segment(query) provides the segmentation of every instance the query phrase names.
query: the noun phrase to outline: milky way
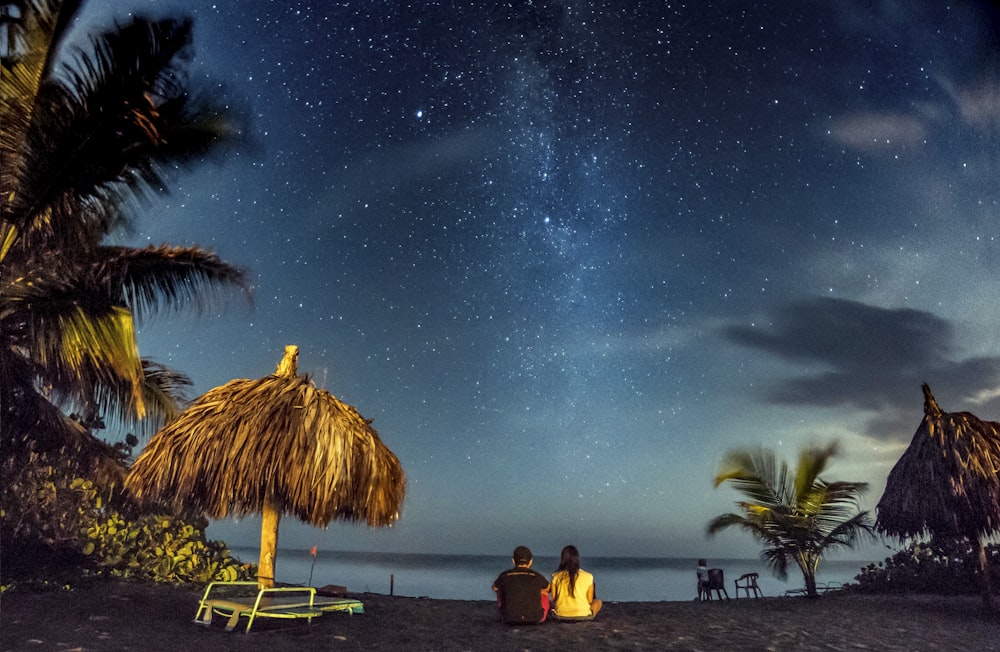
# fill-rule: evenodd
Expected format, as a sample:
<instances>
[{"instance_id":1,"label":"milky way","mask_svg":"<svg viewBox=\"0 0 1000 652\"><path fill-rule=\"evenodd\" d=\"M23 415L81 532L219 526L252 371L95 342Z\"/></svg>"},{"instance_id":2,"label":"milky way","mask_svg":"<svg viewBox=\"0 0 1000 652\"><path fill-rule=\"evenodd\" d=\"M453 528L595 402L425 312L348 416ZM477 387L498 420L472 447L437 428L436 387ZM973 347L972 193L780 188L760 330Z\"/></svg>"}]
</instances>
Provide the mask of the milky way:
<instances>
[{"instance_id":1,"label":"milky way","mask_svg":"<svg viewBox=\"0 0 1000 652\"><path fill-rule=\"evenodd\" d=\"M134 2L141 13L190 12L196 31L195 76L211 78L252 115L254 147L181 177L172 195L148 208L134 242L197 243L252 271L256 301L252 311L236 302L202 318L163 318L142 327L142 353L189 373L199 394L230 379L271 373L287 342L301 346L300 368L370 419L407 470L411 488L401 522L386 532L339 525L325 533L283 526L283 544L352 549L504 553L518 542L552 552L571 541L590 554L754 555L753 543L736 533L705 542L704 525L736 498L711 480L726 448L764 444L791 458L803 442L840 439L845 451L833 474L872 483L871 505L921 417L920 383L929 382L943 407L1000 419L1000 342L997 335L1000 88L996 17L986 4L827 2L426 2L198 2ZM216 536L253 542L254 524L213 524ZM97 24L122 15L121 3L92 3L88 13Z\"/></svg>"}]
</instances>

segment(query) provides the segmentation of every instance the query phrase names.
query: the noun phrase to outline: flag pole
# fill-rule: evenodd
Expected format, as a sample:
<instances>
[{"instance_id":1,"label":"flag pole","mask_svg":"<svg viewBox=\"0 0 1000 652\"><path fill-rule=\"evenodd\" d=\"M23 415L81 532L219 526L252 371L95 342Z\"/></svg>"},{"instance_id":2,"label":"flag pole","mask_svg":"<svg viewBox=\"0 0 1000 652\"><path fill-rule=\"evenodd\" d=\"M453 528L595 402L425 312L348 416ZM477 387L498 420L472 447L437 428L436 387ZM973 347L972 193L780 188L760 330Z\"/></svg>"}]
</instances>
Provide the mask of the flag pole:
<instances>
[{"instance_id":1,"label":"flag pole","mask_svg":"<svg viewBox=\"0 0 1000 652\"><path fill-rule=\"evenodd\" d=\"M315 566L317 555L317 547L315 544L310 551L312 558L312 562L310 570L309 582L308 582L307 586L312 586L312 582L313 572Z\"/></svg>"}]
</instances>

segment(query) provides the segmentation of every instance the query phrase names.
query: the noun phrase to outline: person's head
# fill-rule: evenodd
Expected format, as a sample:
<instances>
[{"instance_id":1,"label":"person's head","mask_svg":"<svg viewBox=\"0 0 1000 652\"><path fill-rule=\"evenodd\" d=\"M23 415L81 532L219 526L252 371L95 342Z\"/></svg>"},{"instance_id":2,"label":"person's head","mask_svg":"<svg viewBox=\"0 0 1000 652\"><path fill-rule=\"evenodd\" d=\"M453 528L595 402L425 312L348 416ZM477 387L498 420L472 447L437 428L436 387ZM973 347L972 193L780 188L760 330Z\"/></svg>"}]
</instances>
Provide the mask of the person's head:
<instances>
[{"instance_id":1,"label":"person's head","mask_svg":"<svg viewBox=\"0 0 1000 652\"><path fill-rule=\"evenodd\" d=\"M570 595L575 595L575 586L576 580L580 567L580 557L578 549L572 545L567 545L561 550L560 561L558 571L566 571L569 576L569 582L568 586Z\"/></svg>"},{"instance_id":2,"label":"person's head","mask_svg":"<svg viewBox=\"0 0 1000 652\"><path fill-rule=\"evenodd\" d=\"M699 559L698 561L698 565L703 567L707 565L707 561L704 559Z\"/></svg>"},{"instance_id":3,"label":"person's head","mask_svg":"<svg viewBox=\"0 0 1000 652\"><path fill-rule=\"evenodd\" d=\"M529 548L525 546L519 546L514 549L512 557L515 566L530 567L533 559L532 554Z\"/></svg>"},{"instance_id":4,"label":"person's head","mask_svg":"<svg viewBox=\"0 0 1000 652\"><path fill-rule=\"evenodd\" d=\"M570 570L575 576L575 572L580 568L580 557L578 549L572 545L568 545L563 548L561 552L559 570Z\"/></svg>"}]
</instances>

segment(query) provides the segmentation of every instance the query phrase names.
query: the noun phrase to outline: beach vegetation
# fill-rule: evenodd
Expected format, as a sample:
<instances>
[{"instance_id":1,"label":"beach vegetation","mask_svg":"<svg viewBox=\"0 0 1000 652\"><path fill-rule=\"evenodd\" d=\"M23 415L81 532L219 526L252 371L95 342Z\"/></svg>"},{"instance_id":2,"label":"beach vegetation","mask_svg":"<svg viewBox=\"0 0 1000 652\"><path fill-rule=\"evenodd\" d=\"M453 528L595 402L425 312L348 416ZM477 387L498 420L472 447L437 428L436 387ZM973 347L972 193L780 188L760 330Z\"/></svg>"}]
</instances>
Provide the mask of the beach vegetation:
<instances>
[{"instance_id":1,"label":"beach vegetation","mask_svg":"<svg viewBox=\"0 0 1000 652\"><path fill-rule=\"evenodd\" d=\"M764 545L761 556L778 578L785 579L790 562L801 570L805 582L806 596L817 597L816 572L825 554L836 549L850 548L863 539L873 537L873 526L868 512L860 510L860 499L867 487L866 483L825 480L821 476L838 450L836 443L823 447L808 447L800 452L797 467L793 471L785 461L779 461L773 451L761 448L732 450L726 453L714 481L716 487L726 482L746 497L736 502L739 512L722 514L711 521L706 528L709 535L734 527L749 533Z\"/></svg>"},{"instance_id":2,"label":"beach vegetation","mask_svg":"<svg viewBox=\"0 0 1000 652\"><path fill-rule=\"evenodd\" d=\"M156 513L146 514L130 519L118 512L109 512L98 518L86 529L82 551L85 555L96 556L98 569L111 576L160 582L206 584L212 581L254 580L257 575L254 567L235 558L224 542L208 540L203 534L208 521L204 519L181 518L169 513Z\"/></svg>"},{"instance_id":3,"label":"beach vegetation","mask_svg":"<svg viewBox=\"0 0 1000 652\"><path fill-rule=\"evenodd\" d=\"M855 578L857 582L855 590L866 593L908 593L950 595L976 595L980 589L978 551L968 541L952 538L933 537L928 541L912 541L905 547L879 563L866 565ZM1000 546L990 543L985 550L988 570L995 584L1000 577Z\"/></svg>"},{"instance_id":4,"label":"beach vegetation","mask_svg":"<svg viewBox=\"0 0 1000 652\"><path fill-rule=\"evenodd\" d=\"M205 583L215 580L252 579L256 573L254 567L235 558L222 542L207 540L204 531L208 521L188 514L176 514L164 508L143 513L111 484L101 485L88 478L93 475L80 464L81 456L63 447L58 450L39 452L14 451L0 462L3 482L0 486L0 538L3 542L4 582L43 584L58 578L78 578L84 576L108 576L164 582L184 582ZM124 458L130 453L127 445L118 445L112 452Z\"/></svg>"}]
</instances>

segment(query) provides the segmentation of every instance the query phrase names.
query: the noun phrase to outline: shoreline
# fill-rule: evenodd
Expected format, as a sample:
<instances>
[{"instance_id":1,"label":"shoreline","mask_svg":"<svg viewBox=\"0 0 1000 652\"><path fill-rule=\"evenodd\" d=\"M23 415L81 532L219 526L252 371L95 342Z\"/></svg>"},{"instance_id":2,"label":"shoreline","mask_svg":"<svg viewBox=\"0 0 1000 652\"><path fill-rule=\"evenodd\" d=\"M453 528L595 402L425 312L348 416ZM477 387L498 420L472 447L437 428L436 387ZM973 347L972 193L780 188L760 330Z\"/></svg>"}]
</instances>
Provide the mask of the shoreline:
<instances>
[{"instance_id":1,"label":"shoreline","mask_svg":"<svg viewBox=\"0 0 1000 652\"><path fill-rule=\"evenodd\" d=\"M825 650L876 649L893 651L986 649L1000 641L1000 617L984 613L979 597L961 596L828 594L817 599L784 597L705 602L608 602L596 621L513 627L500 624L493 601L432 599L371 593L348 593L364 603L365 614L327 613L311 622L260 619L249 633L224 631L222 618L207 628L192 623L203 588L191 586L152 585L97 579L73 589L34 593L23 589L0 594L0 650L74 650L79 652L121 650L237 650L278 652L314 649L351 650L487 650L505 651L581 649L602 650Z\"/></svg>"},{"instance_id":2,"label":"shoreline","mask_svg":"<svg viewBox=\"0 0 1000 652\"><path fill-rule=\"evenodd\" d=\"M439 599L488 600L494 596L489 586L500 572L510 567L510 555L432 555L421 553L380 553L321 551L314 562L308 550L281 551L277 566L278 580L295 584L311 581L318 586L327 583L343 585L356 592L392 593L402 596L426 596ZM614 601L686 601L695 597L695 571L698 560L679 557L618 557L594 556L585 560L584 568L595 575L598 598ZM786 580L776 579L769 566L758 558L710 558L710 566L722 569L725 574L727 590L734 597L733 580L748 572L758 572L760 589L768 596L783 596L787 591L804 588L804 580L795 568ZM866 564L857 560L824 560L817 576L818 583L853 584ZM548 576L558 568L558 557L536 554L533 568ZM234 546L240 558L250 558Z\"/></svg>"}]
</instances>

